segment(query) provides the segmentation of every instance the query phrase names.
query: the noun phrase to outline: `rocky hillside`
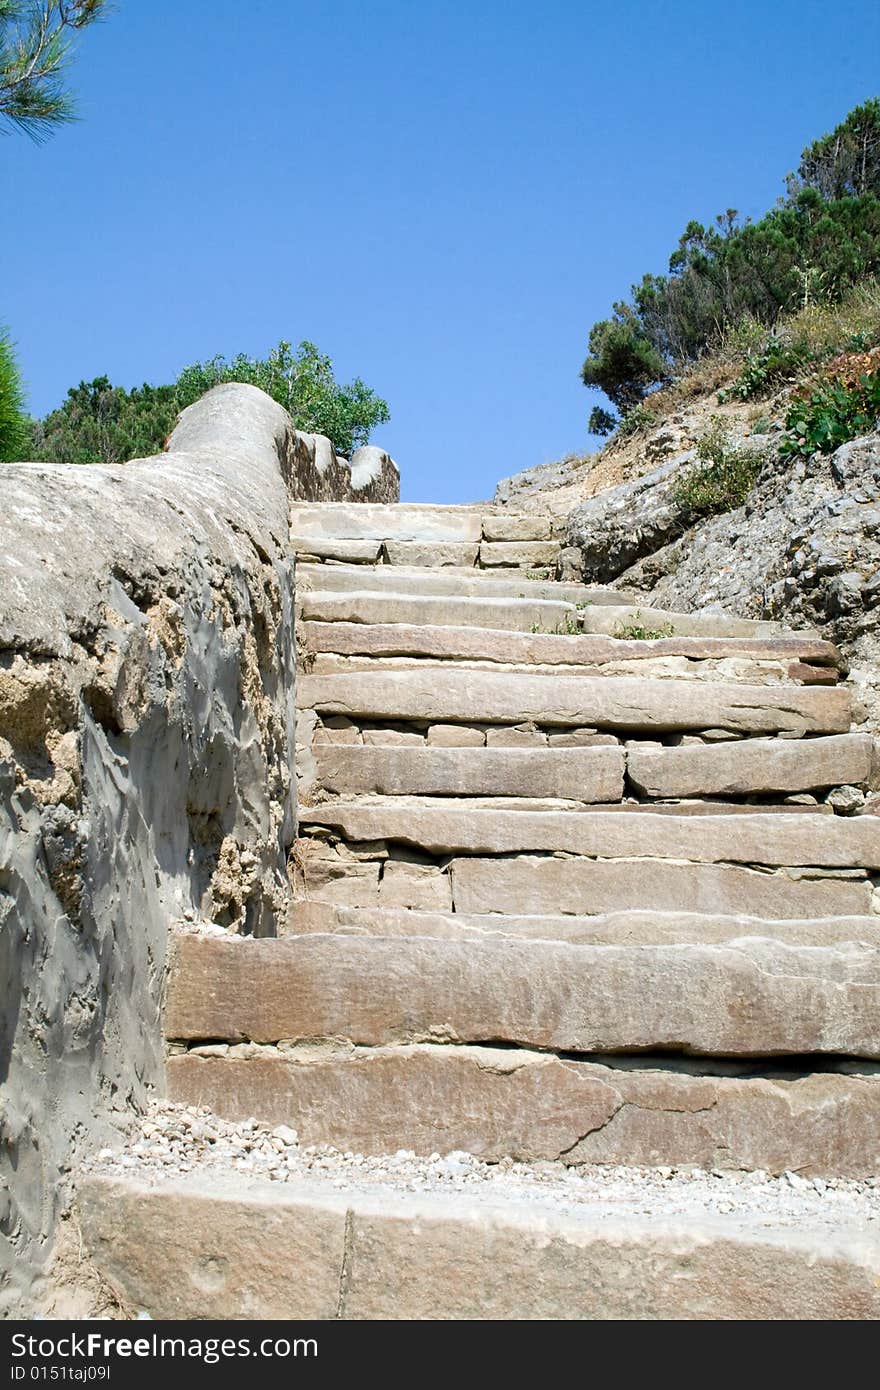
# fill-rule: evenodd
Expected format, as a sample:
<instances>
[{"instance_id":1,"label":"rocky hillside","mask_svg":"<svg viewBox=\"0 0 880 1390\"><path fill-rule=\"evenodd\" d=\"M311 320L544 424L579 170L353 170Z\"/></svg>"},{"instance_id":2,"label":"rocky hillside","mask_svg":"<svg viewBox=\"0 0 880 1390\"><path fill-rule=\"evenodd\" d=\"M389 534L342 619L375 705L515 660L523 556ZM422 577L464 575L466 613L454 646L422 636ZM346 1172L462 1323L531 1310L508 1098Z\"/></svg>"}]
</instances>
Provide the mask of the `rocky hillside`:
<instances>
[{"instance_id":1,"label":"rocky hillside","mask_svg":"<svg viewBox=\"0 0 880 1390\"><path fill-rule=\"evenodd\" d=\"M864 343L845 320L835 330L825 323L824 364L812 364L743 399L757 354L736 351L705 360L679 381L650 397L640 427L613 437L598 454L568 458L501 481L495 500L517 509L549 511L566 519L569 545L578 549L584 578L645 595L646 606L695 612L724 611L744 617L774 619L795 627L812 626L841 647L874 727L880 728L880 424L827 452L792 451L792 409L820 386L877 372L878 350L833 354L832 330L840 334L840 346ZM797 319L786 330L788 342L797 340Z\"/></svg>"}]
</instances>

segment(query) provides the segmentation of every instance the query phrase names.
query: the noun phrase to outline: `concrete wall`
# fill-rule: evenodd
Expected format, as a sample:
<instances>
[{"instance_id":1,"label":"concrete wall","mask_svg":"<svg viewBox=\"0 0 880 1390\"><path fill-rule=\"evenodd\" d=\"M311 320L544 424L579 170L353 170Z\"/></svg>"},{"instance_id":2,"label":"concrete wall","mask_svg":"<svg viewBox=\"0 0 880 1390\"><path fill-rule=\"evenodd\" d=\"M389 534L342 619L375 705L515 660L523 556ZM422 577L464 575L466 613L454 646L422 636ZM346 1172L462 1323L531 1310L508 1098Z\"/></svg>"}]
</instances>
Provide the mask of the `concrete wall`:
<instances>
[{"instance_id":1,"label":"concrete wall","mask_svg":"<svg viewBox=\"0 0 880 1390\"><path fill-rule=\"evenodd\" d=\"M101 1143L164 1075L159 1016L169 924L180 917L205 916L230 931L272 936L288 902L286 856L295 831L292 789L294 692L293 559L287 552L289 500L397 500L398 470L379 449L360 450L350 466L321 438L295 433L285 412L255 387L220 386L182 414L165 454L118 467L0 464L0 1110L0 1315L13 1311L47 1254L68 1171L79 1155Z\"/></svg>"}]
</instances>

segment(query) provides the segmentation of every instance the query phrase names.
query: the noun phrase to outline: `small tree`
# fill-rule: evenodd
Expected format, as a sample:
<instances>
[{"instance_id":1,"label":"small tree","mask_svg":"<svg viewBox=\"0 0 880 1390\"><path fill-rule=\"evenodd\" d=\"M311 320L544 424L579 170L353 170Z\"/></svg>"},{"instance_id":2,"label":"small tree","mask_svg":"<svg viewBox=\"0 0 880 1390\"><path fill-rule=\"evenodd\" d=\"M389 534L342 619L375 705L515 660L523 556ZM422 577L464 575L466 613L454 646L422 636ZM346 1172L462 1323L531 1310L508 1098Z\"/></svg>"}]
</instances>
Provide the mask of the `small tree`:
<instances>
[{"instance_id":1,"label":"small tree","mask_svg":"<svg viewBox=\"0 0 880 1390\"><path fill-rule=\"evenodd\" d=\"M668 377L668 368L661 355L646 336L635 313L629 305L619 303L614 306L614 317L594 324L589 337L589 355L583 365L581 374L584 385L601 389L623 414L643 400L649 388Z\"/></svg>"},{"instance_id":2,"label":"small tree","mask_svg":"<svg viewBox=\"0 0 880 1390\"><path fill-rule=\"evenodd\" d=\"M613 433L619 423L616 417L602 407L597 406L593 408L588 419L588 432L603 438Z\"/></svg>"},{"instance_id":3,"label":"small tree","mask_svg":"<svg viewBox=\"0 0 880 1390\"><path fill-rule=\"evenodd\" d=\"M258 386L286 408L298 429L328 435L338 452L348 454L358 445L367 442L372 428L390 418L387 403L358 378L347 386L336 382L330 359L312 344L304 341L295 353L289 343L283 341L263 360L240 354L228 361L220 356L184 369L174 384L126 389L114 386L105 375L70 389L62 405L33 427L32 457L39 460L76 464L97 462L111 464L161 452L180 412L211 388L224 382L242 382Z\"/></svg>"},{"instance_id":4,"label":"small tree","mask_svg":"<svg viewBox=\"0 0 880 1390\"><path fill-rule=\"evenodd\" d=\"M307 339L294 351L290 342L282 340L263 361L241 353L228 361L221 356L185 369L178 378L177 386L182 407L197 399L212 386L225 382L244 382L260 387L288 411L297 429L326 435L332 440L337 451L346 455L359 445L367 443L373 428L391 419L388 404L359 378L348 384L338 383L335 379L331 359Z\"/></svg>"},{"instance_id":5,"label":"small tree","mask_svg":"<svg viewBox=\"0 0 880 1390\"><path fill-rule=\"evenodd\" d=\"M0 461L14 461L24 458L28 450L29 436L28 422L24 412L24 391L13 347L6 331L0 328Z\"/></svg>"},{"instance_id":6,"label":"small tree","mask_svg":"<svg viewBox=\"0 0 880 1390\"><path fill-rule=\"evenodd\" d=\"M71 35L99 19L107 7L108 0L0 0L0 129L5 125L23 131L37 141L46 138L59 125L75 119L73 100L65 84L66 70L71 50Z\"/></svg>"},{"instance_id":7,"label":"small tree","mask_svg":"<svg viewBox=\"0 0 880 1390\"><path fill-rule=\"evenodd\" d=\"M803 187L814 188L824 200L870 195L880 198L880 100L875 98L855 107L833 131L814 142L803 151L796 176L788 176L789 194L795 194Z\"/></svg>"}]
</instances>

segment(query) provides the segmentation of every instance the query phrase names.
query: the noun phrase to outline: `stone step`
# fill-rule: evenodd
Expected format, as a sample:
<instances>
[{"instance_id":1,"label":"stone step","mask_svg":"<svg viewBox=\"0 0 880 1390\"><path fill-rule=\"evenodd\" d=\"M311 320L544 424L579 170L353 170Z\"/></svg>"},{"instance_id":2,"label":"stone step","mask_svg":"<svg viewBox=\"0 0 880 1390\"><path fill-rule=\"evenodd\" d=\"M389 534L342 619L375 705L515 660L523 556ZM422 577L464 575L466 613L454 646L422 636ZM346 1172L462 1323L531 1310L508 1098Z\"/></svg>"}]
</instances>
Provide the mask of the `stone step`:
<instances>
[{"instance_id":1,"label":"stone step","mask_svg":"<svg viewBox=\"0 0 880 1390\"><path fill-rule=\"evenodd\" d=\"M368 567L342 564L324 565L301 563L297 565L297 591L349 592L353 590L380 593L403 593L409 595L487 598L547 598L575 605L583 603L617 605L637 602L638 597L620 590L552 580L530 579L522 575L502 575L496 570L414 567L395 566L384 564Z\"/></svg>"},{"instance_id":2,"label":"stone step","mask_svg":"<svg viewBox=\"0 0 880 1390\"><path fill-rule=\"evenodd\" d=\"M457 914L601 914L638 909L658 911L752 916L769 920L867 916L872 913L872 886L870 880L805 871L797 873L783 869L771 873L741 865L681 863L640 859L614 860L528 856L495 858L470 856L451 860L452 898Z\"/></svg>"},{"instance_id":3,"label":"stone step","mask_svg":"<svg viewBox=\"0 0 880 1390\"><path fill-rule=\"evenodd\" d=\"M394 567L452 568L456 569L473 570L477 563L479 547L478 542L432 542L387 540L383 546L383 554L387 565Z\"/></svg>"},{"instance_id":4,"label":"stone step","mask_svg":"<svg viewBox=\"0 0 880 1390\"><path fill-rule=\"evenodd\" d=\"M426 936L441 939L476 940L499 936L594 945L730 944L742 938L755 937L777 940L787 945L828 946L857 942L880 948L880 915L770 920L749 916L676 911L620 911L594 916L483 914L381 907L349 907L331 902L299 900L292 903L284 935L302 935L312 933L388 937Z\"/></svg>"},{"instance_id":5,"label":"stone step","mask_svg":"<svg viewBox=\"0 0 880 1390\"><path fill-rule=\"evenodd\" d=\"M560 600L528 597L467 597L432 595L424 596L417 590L406 593L376 593L364 591L328 592L313 590L298 594L302 619L306 621L425 624L446 626L505 629L527 632L534 630L558 631L576 630L580 620L579 610L572 604Z\"/></svg>"},{"instance_id":6,"label":"stone step","mask_svg":"<svg viewBox=\"0 0 880 1390\"><path fill-rule=\"evenodd\" d=\"M190 1106L204 1106L231 1122L256 1117L265 1125L293 1127L304 1145L328 1144L340 1150L373 1155L402 1148L421 1154L463 1150L484 1160L559 1161L570 1166L594 1164L722 1167L861 1179L875 1174L880 1130L880 1071L868 1063L848 1064L865 1074L831 1070L804 1074L777 1064L776 1070L727 1066L731 1074L670 1069L669 1057L620 1065L561 1059L551 1054L480 1046L413 1045L284 1053L273 1047L213 1048L169 1057L167 1067L169 1098Z\"/></svg>"},{"instance_id":7,"label":"stone step","mask_svg":"<svg viewBox=\"0 0 880 1390\"><path fill-rule=\"evenodd\" d=\"M640 750L634 747L627 752L627 776L631 785L641 794L652 797L707 796L738 796L757 793L806 792L846 784L866 784L871 777L874 759L874 739L868 735L843 735L795 740L751 739L719 744Z\"/></svg>"},{"instance_id":8,"label":"stone step","mask_svg":"<svg viewBox=\"0 0 880 1390\"><path fill-rule=\"evenodd\" d=\"M561 534L565 529L566 523L546 515L527 513L484 512L482 516L482 531L484 540L494 542L514 542L547 541Z\"/></svg>"},{"instance_id":9,"label":"stone step","mask_svg":"<svg viewBox=\"0 0 880 1390\"><path fill-rule=\"evenodd\" d=\"M305 556L309 560L331 561L360 566L378 564L383 544L376 540L365 540L312 537L300 537L291 535L287 546L298 556Z\"/></svg>"},{"instance_id":10,"label":"stone step","mask_svg":"<svg viewBox=\"0 0 880 1390\"><path fill-rule=\"evenodd\" d=\"M345 840L357 842L381 840L414 846L432 854L510 855L533 851L570 854L598 860L653 859L791 867L808 866L854 869L880 869L880 816L841 817L791 814L770 816L743 809L739 815L628 815L589 808L581 810L471 808L466 800L453 803L441 797L379 797L360 800L333 800L299 808L299 825L331 827Z\"/></svg>"},{"instance_id":11,"label":"stone step","mask_svg":"<svg viewBox=\"0 0 880 1390\"><path fill-rule=\"evenodd\" d=\"M750 937L729 945L596 946L506 938L451 940L310 935L262 941L183 933L175 939L164 1024L169 1039L269 1043L341 1039L360 1046L437 1041L451 1044L492 1042L570 1053L665 1051L717 1056L832 1055L880 1059L880 949L860 942L825 948L796 946Z\"/></svg>"},{"instance_id":12,"label":"stone step","mask_svg":"<svg viewBox=\"0 0 880 1390\"><path fill-rule=\"evenodd\" d=\"M349 540L396 540L426 542L479 542L482 536L481 511L452 506L415 504L323 503L294 503L290 510L290 532L300 540L318 539Z\"/></svg>"},{"instance_id":13,"label":"stone step","mask_svg":"<svg viewBox=\"0 0 880 1390\"><path fill-rule=\"evenodd\" d=\"M709 612L685 614L671 610L656 608L642 603L619 605L588 602L585 608L580 611L581 625L583 632L624 638L633 637L643 630L652 630L660 636L679 637L707 635L717 637L771 637L781 632L777 623L739 618L733 615Z\"/></svg>"},{"instance_id":14,"label":"stone step","mask_svg":"<svg viewBox=\"0 0 880 1390\"><path fill-rule=\"evenodd\" d=\"M480 669L397 670L304 676L298 681L297 706L361 720L516 724L528 722L555 727L591 727L631 731L680 732L720 729L749 734L768 733L846 733L850 727L852 704L850 691L842 688L737 685L691 680L540 674L512 675Z\"/></svg>"},{"instance_id":15,"label":"stone step","mask_svg":"<svg viewBox=\"0 0 880 1390\"><path fill-rule=\"evenodd\" d=\"M625 661L657 661L682 658L694 664L736 660L810 666L834 674L840 665L840 655L832 643L808 637L730 638L688 637L635 641L596 635L562 635L464 627L307 621L300 626L301 637L309 651L349 656L434 658L441 660L469 660L526 665L570 665L603 666Z\"/></svg>"},{"instance_id":16,"label":"stone step","mask_svg":"<svg viewBox=\"0 0 880 1390\"><path fill-rule=\"evenodd\" d=\"M491 542L483 540L479 548L479 562L481 566L489 568L500 567L538 568L555 565L561 548L558 541L503 541Z\"/></svg>"},{"instance_id":17,"label":"stone step","mask_svg":"<svg viewBox=\"0 0 880 1390\"><path fill-rule=\"evenodd\" d=\"M457 669L482 669L514 676L523 675L634 677L641 679L665 679L706 680L731 684L764 685L771 684L834 685L838 682L833 668L796 663L736 658L693 661L685 657L642 657L595 665L557 663L553 664L484 661L473 659L448 660L429 657L398 656L394 657L353 656L334 653L311 654L309 673L315 675L367 671L448 669L452 665Z\"/></svg>"},{"instance_id":18,"label":"stone step","mask_svg":"<svg viewBox=\"0 0 880 1390\"><path fill-rule=\"evenodd\" d=\"M364 583L359 588L339 590L326 585L300 592L301 615L306 620L376 624L401 623L412 625L492 628L552 635L578 635L582 632L626 639L645 631L654 631L660 636L697 637L772 637L778 633L776 625L716 614L675 614L668 611L612 604L603 598L584 607L565 601L562 596L534 597L531 585L517 585L516 595L455 594L445 595L425 593L422 584L408 588L402 583L381 592ZM374 576L384 570L395 573L394 566L362 567L361 574ZM325 573L333 574L336 566L328 566Z\"/></svg>"},{"instance_id":19,"label":"stone step","mask_svg":"<svg viewBox=\"0 0 880 1390\"><path fill-rule=\"evenodd\" d=\"M85 1247L101 1275L123 1293L128 1304L159 1319L384 1320L728 1320L877 1319L880 1315L880 1242L862 1222L829 1218L817 1200L787 1220L745 1203L727 1215L692 1202L670 1215L668 1194L635 1191L629 1204L551 1199L537 1181L524 1192L461 1191L413 1193L366 1181L343 1190L313 1178L291 1183L197 1174L169 1179L92 1176L80 1188L76 1212Z\"/></svg>"},{"instance_id":20,"label":"stone step","mask_svg":"<svg viewBox=\"0 0 880 1390\"><path fill-rule=\"evenodd\" d=\"M328 792L342 794L372 793L385 795L506 796L559 798L588 803L620 800L623 794L624 752L620 747L526 748L373 747L361 745L326 744L314 746L317 783Z\"/></svg>"}]
</instances>

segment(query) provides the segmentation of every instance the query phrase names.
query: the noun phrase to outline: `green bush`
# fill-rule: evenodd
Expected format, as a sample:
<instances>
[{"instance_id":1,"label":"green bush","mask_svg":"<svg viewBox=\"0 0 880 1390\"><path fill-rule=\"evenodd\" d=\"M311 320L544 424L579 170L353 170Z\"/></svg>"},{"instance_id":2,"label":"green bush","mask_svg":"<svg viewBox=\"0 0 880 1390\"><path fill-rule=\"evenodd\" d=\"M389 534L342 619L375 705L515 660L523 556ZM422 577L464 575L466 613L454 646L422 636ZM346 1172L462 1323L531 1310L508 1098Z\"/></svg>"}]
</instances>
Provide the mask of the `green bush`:
<instances>
[{"instance_id":1,"label":"green bush","mask_svg":"<svg viewBox=\"0 0 880 1390\"><path fill-rule=\"evenodd\" d=\"M588 420L588 432L601 437L608 436L614 432L619 423L616 417L602 407L593 407Z\"/></svg>"},{"instance_id":2,"label":"green bush","mask_svg":"<svg viewBox=\"0 0 880 1390\"><path fill-rule=\"evenodd\" d=\"M748 352L739 377L726 391L719 393L719 401L733 398L744 400L763 394L777 386L786 379L796 375L809 363L811 355L808 347L802 342L787 340L784 336L771 333L757 350Z\"/></svg>"},{"instance_id":3,"label":"green bush","mask_svg":"<svg viewBox=\"0 0 880 1390\"><path fill-rule=\"evenodd\" d=\"M337 451L346 455L368 440L373 427L390 419L388 405L358 378L346 386L335 381L331 361L312 344L304 341L295 353L289 343L283 341L263 360L241 354L229 360L219 356L183 369L174 385L144 386L130 390L114 386L106 376L70 389L62 406L33 426L33 458L64 463L116 463L161 452L180 412L213 387L224 382L245 382L263 389L289 411L297 428L329 436Z\"/></svg>"},{"instance_id":4,"label":"green bush","mask_svg":"<svg viewBox=\"0 0 880 1390\"><path fill-rule=\"evenodd\" d=\"M297 429L329 436L339 453L348 455L359 445L367 443L373 428L390 420L389 405L359 378L346 386L335 381L331 359L309 341L302 341L295 353L290 343L282 340L264 361L240 354L228 361L221 356L185 369L178 378L177 386L182 408L196 400L213 386L226 382L243 382L257 386L271 396L289 412Z\"/></svg>"},{"instance_id":5,"label":"green bush","mask_svg":"<svg viewBox=\"0 0 880 1390\"><path fill-rule=\"evenodd\" d=\"M756 324L771 329L781 317L817 303L837 304L853 286L880 271L880 101L871 101L855 109L836 130L805 150L797 177L789 180L787 196L757 222L744 221L730 208L707 226L695 220L688 224L669 260L668 274L647 274L631 290L630 299L613 305L613 317L594 323L589 335L589 352L581 373L585 385L601 389L624 412L659 385L722 344L735 325L746 319L750 336ZM785 361L777 361L772 343L761 360L753 362L754 380L744 384L751 394L788 369Z\"/></svg>"},{"instance_id":6,"label":"green bush","mask_svg":"<svg viewBox=\"0 0 880 1390\"><path fill-rule=\"evenodd\" d=\"M850 440L872 432L880 422L880 369L861 374L854 382L832 376L818 380L793 402L785 421L787 433L779 445L782 457L808 457L815 452L829 453Z\"/></svg>"},{"instance_id":7,"label":"green bush","mask_svg":"<svg viewBox=\"0 0 880 1390\"><path fill-rule=\"evenodd\" d=\"M699 463L688 469L673 491L674 501L693 517L724 513L741 506L754 486L766 457L763 451L733 447L726 422L721 417L714 417L708 428L698 441L696 450Z\"/></svg>"},{"instance_id":8,"label":"green bush","mask_svg":"<svg viewBox=\"0 0 880 1390\"><path fill-rule=\"evenodd\" d=\"M656 414L651 408L644 404L638 404L626 412L618 423L617 433L619 437L624 438L633 436L651 427L657 420Z\"/></svg>"},{"instance_id":9,"label":"green bush","mask_svg":"<svg viewBox=\"0 0 880 1390\"><path fill-rule=\"evenodd\" d=\"M70 389L63 405L42 420L33 423L33 458L67 464L116 464L132 458L149 456L160 451L174 426L181 407L175 386L153 387L148 385L128 391L114 385L104 376Z\"/></svg>"},{"instance_id":10,"label":"green bush","mask_svg":"<svg viewBox=\"0 0 880 1390\"><path fill-rule=\"evenodd\" d=\"M29 449L29 426L24 410L24 390L13 347L5 330L0 329L0 461L15 461L27 457Z\"/></svg>"}]
</instances>

